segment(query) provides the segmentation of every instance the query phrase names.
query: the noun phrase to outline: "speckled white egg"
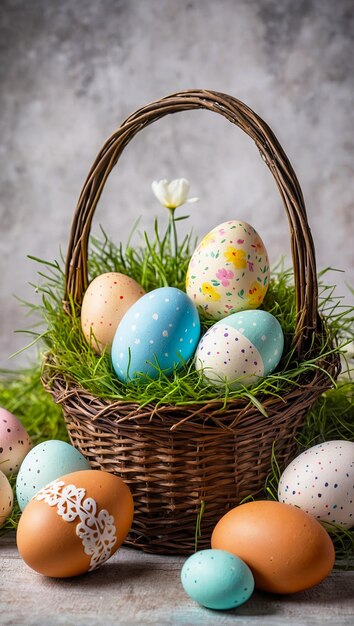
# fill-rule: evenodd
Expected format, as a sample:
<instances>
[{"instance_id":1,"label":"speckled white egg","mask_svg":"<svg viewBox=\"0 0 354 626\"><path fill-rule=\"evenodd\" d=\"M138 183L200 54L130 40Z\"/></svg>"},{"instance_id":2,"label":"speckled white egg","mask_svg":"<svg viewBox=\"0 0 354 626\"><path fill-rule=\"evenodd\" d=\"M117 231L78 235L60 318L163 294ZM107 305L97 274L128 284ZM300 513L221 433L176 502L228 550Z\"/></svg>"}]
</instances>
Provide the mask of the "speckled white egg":
<instances>
[{"instance_id":1,"label":"speckled white egg","mask_svg":"<svg viewBox=\"0 0 354 626\"><path fill-rule=\"evenodd\" d=\"M43 487L52 481L66 474L82 470L91 470L90 465L86 458L73 446L66 442L59 440L49 440L38 444L28 453L22 464L17 477L16 486L16 494L18 503L22 512L34 495Z\"/></svg>"},{"instance_id":2,"label":"speckled white egg","mask_svg":"<svg viewBox=\"0 0 354 626\"><path fill-rule=\"evenodd\" d=\"M97 352L101 354L105 348L110 348L118 325L126 312L137 300L145 294L144 290L135 280L121 273L115 272L109 272L98 276L91 282L84 295L81 310L81 325L83 333L87 342L91 344L93 349Z\"/></svg>"},{"instance_id":3,"label":"speckled white egg","mask_svg":"<svg viewBox=\"0 0 354 626\"><path fill-rule=\"evenodd\" d=\"M268 255L263 242L254 228L248 223L238 220L232 220L219 225L205 236L194 252L190 260L186 280L186 292L203 315L218 320L238 311L257 308L261 305L268 288L270 275Z\"/></svg>"},{"instance_id":4,"label":"speckled white egg","mask_svg":"<svg viewBox=\"0 0 354 626\"><path fill-rule=\"evenodd\" d=\"M246 387L256 383L260 378L269 375L277 366L283 353L284 339L282 329L277 319L271 314L262 310L248 310L233 314L211 326L201 339L196 350L195 361L196 370L203 370L203 375L208 382L218 386L224 386L226 381L231 388L238 388L241 384Z\"/></svg>"},{"instance_id":5,"label":"speckled white egg","mask_svg":"<svg viewBox=\"0 0 354 626\"><path fill-rule=\"evenodd\" d=\"M181 572L181 581L184 589L191 598L203 606L213 609L224 610L235 608L241 605L249 599L254 589L254 578L248 565L235 555L225 550L208 549L193 553L185 562Z\"/></svg>"},{"instance_id":6,"label":"speckled white egg","mask_svg":"<svg viewBox=\"0 0 354 626\"><path fill-rule=\"evenodd\" d=\"M199 340L200 332L200 322L197 310L190 298L182 291L173 287L162 287L149 292L131 307L122 320L117 329L112 346L111 356L114 369L119 379L123 382L138 378L142 379L147 376L154 378L159 377L159 367L167 375L171 374L174 368L179 369L193 356Z\"/></svg>"},{"instance_id":7,"label":"speckled white egg","mask_svg":"<svg viewBox=\"0 0 354 626\"><path fill-rule=\"evenodd\" d=\"M4 473L0 470L0 528L2 527L11 513L13 506L13 492L10 484L8 479Z\"/></svg>"},{"instance_id":8,"label":"speckled white egg","mask_svg":"<svg viewBox=\"0 0 354 626\"><path fill-rule=\"evenodd\" d=\"M17 417L5 409L0 406L0 468L3 473L8 476L17 473L23 460L32 447L32 442L26 430Z\"/></svg>"},{"instance_id":9,"label":"speckled white egg","mask_svg":"<svg viewBox=\"0 0 354 626\"><path fill-rule=\"evenodd\" d=\"M279 501L299 507L307 513L319 520L340 525L346 528L354 527L354 442L343 440L332 440L314 446L308 449L295 458L284 471L280 479L278 489L278 497Z\"/></svg>"}]
</instances>

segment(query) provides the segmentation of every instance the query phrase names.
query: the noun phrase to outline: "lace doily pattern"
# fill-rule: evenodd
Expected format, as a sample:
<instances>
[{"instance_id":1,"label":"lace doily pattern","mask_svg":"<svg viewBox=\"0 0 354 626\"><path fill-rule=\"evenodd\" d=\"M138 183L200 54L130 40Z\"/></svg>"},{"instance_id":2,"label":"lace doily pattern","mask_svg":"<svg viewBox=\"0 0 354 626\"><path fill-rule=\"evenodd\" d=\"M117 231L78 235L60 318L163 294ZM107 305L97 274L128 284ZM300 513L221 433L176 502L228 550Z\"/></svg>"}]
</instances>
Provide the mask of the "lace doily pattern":
<instances>
[{"instance_id":1,"label":"lace doily pattern","mask_svg":"<svg viewBox=\"0 0 354 626\"><path fill-rule=\"evenodd\" d=\"M105 562L110 556L117 539L114 518L106 509L97 510L97 503L92 497L86 497L86 489L70 484L66 485L64 481L54 481L39 491L32 499L43 501L50 506L57 508L57 513L65 522L73 522L77 520L76 530L76 534L81 540L85 554L91 557L89 571L91 571Z\"/></svg>"}]
</instances>

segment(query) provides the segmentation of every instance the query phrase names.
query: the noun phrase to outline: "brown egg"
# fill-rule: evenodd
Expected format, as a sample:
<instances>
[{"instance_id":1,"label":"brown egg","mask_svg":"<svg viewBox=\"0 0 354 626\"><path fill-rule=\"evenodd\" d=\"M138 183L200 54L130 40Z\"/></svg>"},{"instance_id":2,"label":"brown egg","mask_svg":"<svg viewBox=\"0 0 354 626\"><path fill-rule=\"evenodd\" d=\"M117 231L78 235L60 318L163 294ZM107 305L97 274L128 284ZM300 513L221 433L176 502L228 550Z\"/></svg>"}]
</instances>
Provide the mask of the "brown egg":
<instances>
[{"instance_id":1,"label":"brown egg","mask_svg":"<svg viewBox=\"0 0 354 626\"><path fill-rule=\"evenodd\" d=\"M93 470L83 470L66 475L54 481L39 491L25 508L19 523L17 533L17 545L21 556L32 569L46 576L55 577L71 577L90 571L101 565L120 547L129 531L133 520L133 499L128 486L118 477L103 471Z\"/></svg>"},{"instance_id":2,"label":"brown egg","mask_svg":"<svg viewBox=\"0 0 354 626\"><path fill-rule=\"evenodd\" d=\"M255 581L256 588L270 592L284 594L293 593L307 589L319 583L332 571L335 555L333 544L329 536L320 523L303 511L293 506L273 501L252 501L239 506L231 510L220 519L213 531L211 541L212 548L227 550L242 559L251 568Z\"/></svg>"},{"instance_id":3,"label":"brown egg","mask_svg":"<svg viewBox=\"0 0 354 626\"><path fill-rule=\"evenodd\" d=\"M84 295L81 310L81 327L86 340L97 353L101 354L106 347L110 348L113 341L114 335L119 323L126 312L145 292L141 286L133 279L121 273L115 272L109 272L98 276L90 283Z\"/></svg>"}]
</instances>

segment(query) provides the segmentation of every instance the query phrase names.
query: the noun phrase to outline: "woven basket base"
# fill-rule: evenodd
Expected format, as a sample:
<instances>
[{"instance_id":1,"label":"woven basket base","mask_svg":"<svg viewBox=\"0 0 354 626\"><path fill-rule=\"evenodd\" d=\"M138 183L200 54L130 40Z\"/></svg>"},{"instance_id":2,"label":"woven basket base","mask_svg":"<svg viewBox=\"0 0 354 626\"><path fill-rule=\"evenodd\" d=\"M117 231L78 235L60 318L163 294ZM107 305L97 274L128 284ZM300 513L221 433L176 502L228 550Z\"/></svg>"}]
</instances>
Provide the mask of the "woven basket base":
<instances>
[{"instance_id":1,"label":"woven basket base","mask_svg":"<svg viewBox=\"0 0 354 626\"><path fill-rule=\"evenodd\" d=\"M201 537L198 542L198 548L209 547L212 530L222 515L246 498L261 495L267 477L271 471L271 460L273 448L280 468L284 468L297 453L298 447L296 438L311 405L331 384L330 378L322 370L314 370L311 380L303 381L301 387L293 389L284 397L267 399L264 404L269 417L265 417L253 406L234 401L229 403L225 411L220 412L220 406L211 411L210 407L170 406L140 408L124 402L111 403L98 399L53 373L52 367L44 370L43 381L46 388L63 407L64 417L71 442L89 461L92 467L113 473L121 477L131 489L135 505L134 522L125 544L151 553L168 554L189 554L194 551L197 516L204 500L205 508L201 524ZM334 354L326 369L335 376L339 361Z\"/></svg>"}]
</instances>

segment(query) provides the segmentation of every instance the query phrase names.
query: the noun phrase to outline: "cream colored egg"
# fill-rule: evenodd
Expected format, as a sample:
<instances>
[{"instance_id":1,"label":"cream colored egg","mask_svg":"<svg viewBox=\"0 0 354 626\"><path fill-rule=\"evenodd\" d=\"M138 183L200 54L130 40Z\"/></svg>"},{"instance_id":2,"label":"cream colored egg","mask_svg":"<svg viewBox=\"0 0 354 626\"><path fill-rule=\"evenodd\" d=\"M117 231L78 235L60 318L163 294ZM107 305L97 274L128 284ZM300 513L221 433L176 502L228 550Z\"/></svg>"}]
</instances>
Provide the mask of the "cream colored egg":
<instances>
[{"instance_id":1,"label":"cream colored egg","mask_svg":"<svg viewBox=\"0 0 354 626\"><path fill-rule=\"evenodd\" d=\"M0 528L2 527L11 513L13 506L13 492L9 481L3 472L0 469Z\"/></svg>"},{"instance_id":2,"label":"cream colored egg","mask_svg":"<svg viewBox=\"0 0 354 626\"><path fill-rule=\"evenodd\" d=\"M268 255L262 240L254 228L248 223L238 220L232 220L219 225L206 235L194 252L191 258L186 279L186 289L187 293L199 310L205 316L218 320L237 312L248 309L254 309L260 306L268 289L270 276Z\"/></svg>"},{"instance_id":3,"label":"cream colored egg","mask_svg":"<svg viewBox=\"0 0 354 626\"><path fill-rule=\"evenodd\" d=\"M87 342L91 344L92 348L97 352L101 354L105 348L110 348L118 325L126 312L145 292L141 286L133 279L121 273L115 272L109 272L98 276L91 282L85 293L82 304L81 313L81 324L83 333Z\"/></svg>"}]
</instances>

